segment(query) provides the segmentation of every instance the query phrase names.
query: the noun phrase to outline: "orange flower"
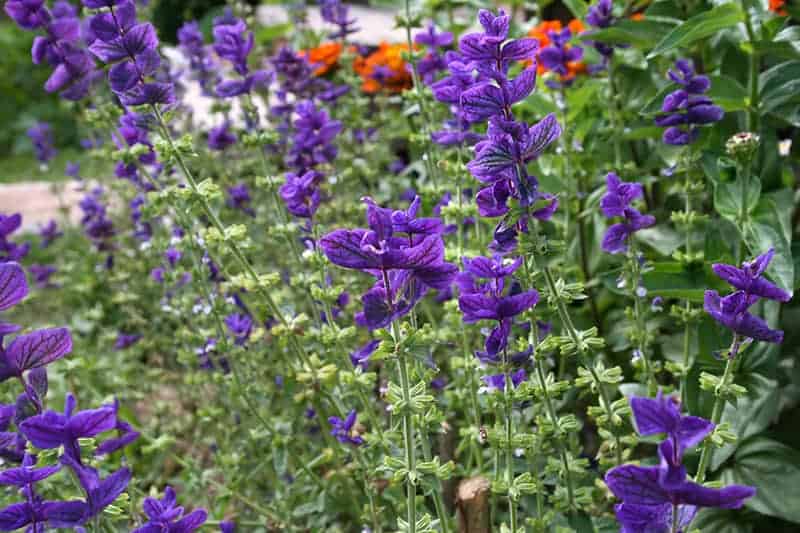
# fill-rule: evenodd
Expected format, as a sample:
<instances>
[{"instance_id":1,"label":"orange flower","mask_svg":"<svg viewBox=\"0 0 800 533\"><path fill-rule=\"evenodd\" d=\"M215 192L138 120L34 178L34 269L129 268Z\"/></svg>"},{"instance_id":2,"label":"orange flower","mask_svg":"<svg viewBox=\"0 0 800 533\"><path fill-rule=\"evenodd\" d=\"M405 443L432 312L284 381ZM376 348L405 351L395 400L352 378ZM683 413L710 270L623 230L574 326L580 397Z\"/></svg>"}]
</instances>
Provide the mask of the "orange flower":
<instances>
[{"instance_id":1,"label":"orange flower","mask_svg":"<svg viewBox=\"0 0 800 533\"><path fill-rule=\"evenodd\" d=\"M630 20L635 21L641 21L645 19L645 16L644 12L638 12L640 13L635 13L630 16Z\"/></svg>"},{"instance_id":2,"label":"orange flower","mask_svg":"<svg viewBox=\"0 0 800 533\"><path fill-rule=\"evenodd\" d=\"M539 50L540 50L552 44L548 32L560 32L563 26L560 20L545 20L529 30L528 36L539 40ZM585 64L581 61L576 61L567 63L568 73L562 80L571 80L578 74L585 73L587 69ZM577 35L585 31L585 25L578 19L573 19L567 24L567 28L572 32L573 36ZM547 71L541 62L537 62L537 73L540 75ZM526 61L525 65L530 67L531 61Z\"/></svg>"},{"instance_id":3,"label":"orange flower","mask_svg":"<svg viewBox=\"0 0 800 533\"><path fill-rule=\"evenodd\" d=\"M318 66L314 71L314 76L321 76L327 73L337 64L342 51L342 44L337 42L324 43L315 48L301 52L302 55L308 57L310 64Z\"/></svg>"},{"instance_id":4,"label":"orange flower","mask_svg":"<svg viewBox=\"0 0 800 533\"><path fill-rule=\"evenodd\" d=\"M374 94L383 88L391 92L398 92L411 87L412 77L402 56L408 50L408 46L403 44L390 44L386 42L381 42L378 49L366 57L357 57L354 63L354 70L362 77L362 90L367 93Z\"/></svg>"},{"instance_id":5,"label":"orange flower","mask_svg":"<svg viewBox=\"0 0 800 533\"><path fill-rule=\"evenodd\" d=\"M769 10L781 16L786 16L788 15L787 11L783 8L785 4L785 0L769 0Z\"/></svg>"}]
</instances>

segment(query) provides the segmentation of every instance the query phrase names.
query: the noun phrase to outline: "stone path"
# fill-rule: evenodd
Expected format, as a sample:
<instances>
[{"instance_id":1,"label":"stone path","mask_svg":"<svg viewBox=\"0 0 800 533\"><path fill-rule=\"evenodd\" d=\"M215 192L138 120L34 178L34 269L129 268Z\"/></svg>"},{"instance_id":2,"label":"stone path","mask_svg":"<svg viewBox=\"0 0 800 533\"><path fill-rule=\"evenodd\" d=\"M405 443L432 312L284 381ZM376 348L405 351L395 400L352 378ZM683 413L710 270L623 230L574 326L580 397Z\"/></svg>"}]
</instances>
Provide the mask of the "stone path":
<instances>
[{"instance_id":1,"label":"stone path","mask_svg":"<svg viewBox=\"0 0 800 533\"><path fill-rule=\"evenodd\" d=\"M0 213L5 214L21 213L23 221L22 225L23 231L34 231L52 219L61 220L64 214L68 214L69 218L72 222L77 222L80 217L78 204L84 193L80 190L78 182L66 182L58 184L39 182L21 182L0 186Z\"/></svg>"}]
</instances>

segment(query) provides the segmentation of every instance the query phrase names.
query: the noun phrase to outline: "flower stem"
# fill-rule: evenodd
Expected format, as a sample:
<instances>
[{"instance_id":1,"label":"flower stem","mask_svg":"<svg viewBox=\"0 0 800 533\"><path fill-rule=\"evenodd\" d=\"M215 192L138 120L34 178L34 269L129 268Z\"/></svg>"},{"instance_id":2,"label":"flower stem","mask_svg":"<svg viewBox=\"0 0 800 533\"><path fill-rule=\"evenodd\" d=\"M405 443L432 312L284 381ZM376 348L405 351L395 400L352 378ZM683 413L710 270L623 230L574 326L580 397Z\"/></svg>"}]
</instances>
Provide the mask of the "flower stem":
<instances>
[{"instance_id":1,"label":"flower stem","mask_svg":"<svg viewBox=\"0 0 800 533\"><path fill-rule=\"evenodd\" d=\"M506 469L505 474L508 491L508 502L509 522L512 533L516 533L517 529L517 503L511 492L511 488L514 480L512 435L513 417L513 385L507 351L505 348L503 354L504 386L504 418L506 443L505 464Z\"/></svg>"},{"instance_id":2,"label":"flower stem","mask_svg":"<svg viewBox=\"0 0 800 533\"><path fill-rule=\"evenodd\" d=\"M594 367L588 359L584 345L570 317L563 301L560 297L551 270L545 265L543 272L550 292L556 301L558 314L561 319L563 327L567 330L568 334L578 350L579 354L584 365L591 375L600 397L601 406L606 412L609 424L613 426L614 415L608 395ZM617 465L622 464L622 451L621 442L619 436L616 432L612 432L614 435Z\"/></svg>"},{"instance_id":3,"label":"flower stem","mask_svg":"<svg viewBox=\"0 0 800 533\"><path fill-rule=\"evenodd\" d=\"M395 352L400 380L404 405L402 417L402 426L404 442L407 473L406 480L406 502L408 533L415 533L416 529L416 464L415 441L415 430L411 403L408 365L405 352L398 349L399 337L399 329L395 322L391 323L391 334L395 344Z\"/></svg>"},{"instance_id":4,"label":"flower stem","mask_svg":"<svg viewBox=\"0 0 800 533\"><path fill-rule=\"evenodd\" d=\"M726 402L723 396L723 391L733 379L734 368L737 356L741 343L741 338L735 333L731 346L728 351L726 364L722 378L715 391L715 401L713 407L711 421L715 427L720 423L724 406ZM711 440L707 438L705 442L702 450L697 472L695 478L695 482L702 484L704 482L712 451L713 444Z\"/></svg>"},{"instance_id":5,"label":"flower stem","mask_svg":"<svg viewBox=\"0 0 800 533\"><path fill-rule=\"evenodd\" d=\"M760 65L759 54L755 45L757 41L753 27L749 10L749 4L746 2L742 2L744 15L745 28L750 46L749 67L748 83L749 93L749 102L747 120L747 129L752 132L757 133L759 128L759 102L760 98L759 91L759 69Z\"/></svg>"}]
</instances>

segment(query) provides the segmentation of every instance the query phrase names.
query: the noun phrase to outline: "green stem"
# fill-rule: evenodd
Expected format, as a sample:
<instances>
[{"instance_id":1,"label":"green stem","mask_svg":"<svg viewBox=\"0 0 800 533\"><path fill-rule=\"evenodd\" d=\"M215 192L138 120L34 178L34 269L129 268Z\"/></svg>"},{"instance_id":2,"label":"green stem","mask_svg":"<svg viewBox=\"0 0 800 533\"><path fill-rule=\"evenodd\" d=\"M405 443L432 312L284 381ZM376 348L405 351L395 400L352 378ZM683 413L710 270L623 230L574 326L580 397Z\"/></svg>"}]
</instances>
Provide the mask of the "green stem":
<instances>
[{"instance_id":1,"label":"green stem","mask_svg":"<svg viewBox=\"0 0 800 533\"><path fill-rule=\"evenodd\" d=\"M513 417L513 385L507 352L504 348L503 353L504 387L504 416L506 444L505 471L506 482L508 489L508 507L510 528L512 533L516 533L517 529L517 506L515 498L512 497L511 488L514 480L512 435Z\"/></svg>"},{"instance_id":2,"label":"green stem","mask_svg":"<svg viewBox=\"0 0 800 533\"><path fill-rule=\"evenodd\" d=\"M609 107L613 132L611 136L613 141L615 167L618 171L622 165L622 160L620 140L621 133L618 118L618 103L614 81L614 55L609 56L608 65L608 79L611 104Z\"/></svg>"},{"instance_id":3,"label":"green stem","mask_svg":"<svg viewBox=\"0 0 800 533\"><path fill-rule=\"evenodd\" d=\"M550 292L556 301L558 314L571 339L577 348L584 366L589 370L599 394L601 406L606 412L609 424L613 426L614 415L611 407L611 403L607 393L594 367L588 359L583 343L570 317L565 304L559 296L553 275L549 268L545 265L543 272ZM613 431L614 436L617 465L622 464L622 450L620 438L616 431Z\"/></svg>"},{"instance_id":4,"label":"green stem","mask_svg":"<svg viewBox=\"0 0 800 533\"><path fill-rule=\"evenodd\" d=\"M741 340L738 334L734 334L734 337L731 346L728 351L726 364L723 375L720 382L715 391L715 401L713 407L711 421L715 426L719 425L726 400L723 397L723 391L733 379L735 361L741 344ZM705 480L706 473L712 452L713 444L711 440L707 438L705 442L702 450L698 468L695 478L695 482L702 484Z\"/></svg>"},{"instance_id":5,"label":"green stem","mask_svg":"<svg viewBox=\"0 0 800 533\"><path fill-rule=\"evenodd\" d=\"M405 352L399 349L399 327L392 321L391 332L395 345L395 355L397 359L398 372L400 377L404 406L402 416L402 426L404 441L406 464L408 472L406 479L406 502L408 533L415 533L416 529L416 468L415 431L413 416L411 409L410 386L407 358Z\"/></svg>"},{"instance_id":6,"label":"green stem","mask_svg":"<svg viewBox=\"0 0 800 533\"><path fill-rule=\"evenodd\" d=\"M642 298L638 294L639 281L641 277L639 260L638 260L636 248L631 243L630 250L630 261L632 274L631 285L631 294L634 301L634 319L636 330L636 337L637 350L642 359L644 366L646 384L650 395L654 395L657 390L657 384L651 362L647 353L646 336L647 334L641 302Z\"/></svg>"},{"instance_id":7,"label":"green stem","mask_svg":"<svg viewBox=\"0 0 800 533\"><path fill-rule=\"evenodd\" d=\"M747 128L749 132L758 133L759 125L759 107L760 103L759 86L759 69L760 65L759 54L756 48L756 38L747 2L742 2L745 21L745 27L750 47L748 84L749 92L749 102L747 120Z\"/></svg>"},{"instance_id":8,"label":"green stem","mask_svg":"<svg viewBox=\"0 0 800 533\"><path fill-rule=\"evenodd\" d=\"M437 476L436 483L432 495L434 501L434 505L441 528L442 533L449 533L450 529L449 518L442 498L443 488L441 481ZM430 444L427 438L422 438L421 440L424 460L427 462L431 461L433 457Z\"/></svg>"}]
</instances>

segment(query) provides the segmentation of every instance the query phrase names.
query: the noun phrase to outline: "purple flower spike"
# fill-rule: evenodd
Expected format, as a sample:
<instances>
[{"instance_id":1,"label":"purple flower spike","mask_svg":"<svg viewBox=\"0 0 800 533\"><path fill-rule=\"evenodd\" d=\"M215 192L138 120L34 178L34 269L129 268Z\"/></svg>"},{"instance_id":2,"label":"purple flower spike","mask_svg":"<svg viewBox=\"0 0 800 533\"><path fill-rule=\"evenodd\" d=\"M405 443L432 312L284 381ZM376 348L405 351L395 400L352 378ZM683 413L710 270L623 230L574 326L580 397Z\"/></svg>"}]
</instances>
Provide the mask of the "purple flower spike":
<instances>
[{"instance_id":1,"label":"purple flower spike","mask_svg":"<svg viewBox=\"0 0 800 533\"><path fill-rule=\"evenodd\" d=\"M52 130L49 124L44 122L39 122L28 130L27 133L33 144L37 160L45 164L55 156L57 152L53 145L54 144Z\"/></svg>"},{"instance_id":2,"label":"purple flower spike","mask_svg":"<svg viewBox=\"0 0 800 533\"><path fill-rule=\"evenodd\" d=\"M758 298L753 296L749 296L743 291L738 291L722 298L716 291L708 290L704 296L704 310L719 323L723 325L735 333L750 338L778 344L783 342L783 331L770 329L766 322L762 319L749 313L748 309Z\"/></svg>"},{"instance_id":3,"label":"purple flower spike","mask_svg":"<svg viewBox=\"0 0 800 533\"><path fill-rule=\"evenodd\" d=\"M755 488L738 485L733 485L719 489L709 488L687 479L686 469L682 466L683 452L686 448L699 444L714 427L712 423L701 418L681 415L678 402L659 393L656 399L634 397L630 400L638 431L641 435L666 434L668 438L659 445L660 465L651 467L643 467L629 464L615 467L606 474L605 481L607 486L622 502L614 507L623 532L665 531L682 531L693 519L699 507L714 507L732 509L741 507L745 500L755 495ZM680 523L672 524L675 516Z\"/></svg>"},{"instance_id":4,"label":"purple flower spike","mask_svg":"<svg viewBox=\"0 0 800 533\"><path fill-rule=\"evenodd\" d=\"M717 263L711 266L716 275L726 281L735 288L756 296L781 302L788 302L791 298L791 294L779 288L764 278L763 274L774 256L774 249L769 249L767 252L757 257L752 261L743 263L741 269L731 265Z\"/></svg>"},{"instance_id":5,"label":"purple flower spike","mask_svg":"<svg viewBox=\"0 0 800 533\"><path fill-rule=\"evenodd\" d=\"M656 125L667 128L663 135L663 140L666 144L675 145L683 145L690 144L696 140L699 134L699 125L712 123L721 120L724 114L723 110L712 102L710 98L702 95L710 89L710 81L708 77L696 74L690 61L681 59L676 62L676 69L668 72L669 78L681 87L666 96L662 105L662 113L657 116L655 120Z\"/></svg>"},{"instance_id":6,"label":"purple flower spike","mask_svg":"<svg viewBox=\"0 0 800 533\"><path fill-rule=\"evenodd\" d=\"M642 186L637 183L623 183L615 173L609 173L606 178L607 184L607 191L601 200L601 209L607 218L622 217L624 221L611 225L607 230L602 242L602 249L608 253L615 254L627 252L628 247L628 239L637 231L653 226L656 219L650 215L643 215L636 209L630 206L633 201L642 196Z\"/></svg>"},{"instance_id":7,"label":"purple flower spike","mask_svg":"<svg viewBox=\"0 0 800 533\"><path fill-rule=\"evenodd\" d=\"M178 533L191 533L198 530L205 522L207 518L207 513L205 509L198 509L185 515L183 507L177 505L176 493L172 487L166 486L163 499L158 499L150 497L146 498L143 505L143 510L150 520L145 524L131 533L157 533L161 532Z\"/></svg>"},{"instance_id":8,"label":"purple flower spike","mask_svg":"<svg viewBox=\"0 0 800 533\"><path fill-rule=\"evenodd\" d=\"M357 417L356 409L352 409L344 420L338 417L334 416L329 418L329 422L332 426L331 433L339 442L356 446L361 446L364 442L363 438L359 435L354 433L354 428Z\"/></svg>"},{"instance_id":9,"label":"purple flower spike","mask_svg":"<svg viewBox=\"0 0 800 533\"><path fill-rule=\"evenodd\" d=\"M230 123L226 121L221 125L211 129L208 135L208 146L211 150L222 151L235 144L238 139L235 133L230 131Z\"/></svg>"},{"instance_id":10,"label":"purple flower spike","mask_svg":"<svg viewBox=\"0 0 800 533\"><path fill-rule=\"evenodd\" d=\"M350 354L350 359L353 366L361 368L365 372L368 366L370 356L374 353L380 344L380 340L376 339L371 341L370 341L360 348Z\"/></svg>"},{"instance_id":11,"label":"purple flower spike","mask_svg":"<svg viewBox=\"0 0 800 533\"><path fill-rule=\"evenodd\" d=\"M51 411L25 419L19 426L21 433L37 447L43 449L52 449L63 446L66 455L76 462L80 463L80 447L78 442L80 438L92 437L115 428L116 413L113 408L105 407L73 413L76 403L72 395L68 393L64 414Z\"/></svg>"}]
</instances>

